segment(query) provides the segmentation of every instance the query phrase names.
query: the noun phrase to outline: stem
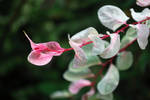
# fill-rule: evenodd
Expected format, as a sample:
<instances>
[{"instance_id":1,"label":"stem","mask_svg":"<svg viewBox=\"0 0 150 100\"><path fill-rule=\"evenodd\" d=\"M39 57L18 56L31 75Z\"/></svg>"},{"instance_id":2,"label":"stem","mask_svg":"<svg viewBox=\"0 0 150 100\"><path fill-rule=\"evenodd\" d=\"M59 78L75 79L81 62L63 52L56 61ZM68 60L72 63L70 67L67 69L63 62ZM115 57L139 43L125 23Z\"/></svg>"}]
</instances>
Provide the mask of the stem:
<instances>
[{"instance_id":1,"label":"stem","mask_svg":"<svg viewBox=\"0 0 150 100\"><path fill-rule=\"evenodd\" d=\"M129 24L124 24L127 26L122 27L122 28L115 32L113 33L119 34L120 32L124 32L125 29L129 27ZM131 23L134 25L139 24L148 20L150 20L150 17L147 17L147 18L138 22ZM93 41L88 41L90 42L87 42L81 45L80 47L82 47L89 44L93 43ZM110 35L103 35L105 36L99 38L104 39L110 37ZM72 48L68 48L63 50L65 51L63 52L69 51L74 49Z\"/></svg>"}]
</instances>

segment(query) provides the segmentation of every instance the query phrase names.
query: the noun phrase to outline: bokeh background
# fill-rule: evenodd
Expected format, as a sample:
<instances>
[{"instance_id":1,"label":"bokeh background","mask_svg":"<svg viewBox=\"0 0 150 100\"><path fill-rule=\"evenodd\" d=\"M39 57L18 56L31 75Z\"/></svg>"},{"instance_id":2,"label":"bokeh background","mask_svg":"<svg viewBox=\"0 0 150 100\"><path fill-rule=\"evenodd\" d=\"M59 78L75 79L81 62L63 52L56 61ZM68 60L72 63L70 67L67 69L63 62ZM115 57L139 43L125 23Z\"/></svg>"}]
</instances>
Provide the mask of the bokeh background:
<instances>
[{"instance_id":1,"label":"bokeh background","mask_svg":"<svg viewBox=\"0 0 150 100\"><path fill-rule=\"evenodd\" d=\"M41 67L32 65L27 61L27 57L31 50L29 42L24 35L22 31L25 30L35 43L39 42L56 41L60 43L62 47L67 48L69 47L67 34L71 34L72 35L88 27L92 26L96 28L100 33L104 33L108 29L101 25L100 21L98 20L97 11L101 6L106 5L114 5L119 7L130 17L130 8L134 8L138 11L141 11L143 8L136 6L135 0L0 0L0 99L3 100L51 100L50 95L52 92L59 90L67 89L69 82L65 81L62 76L63 73L67 68L70 61L73 57L74 53L73 51L66 52L58 57L54 57L52 61L47 65ZM135 42L131 47L127 48L132 51L134 55L134 63L130 69L126 71L120 73L120 83L114 93L114 100L150 100L150 62L150 46L149 44L145 51L141 51ZM129 23L133 22L132 18ZM62 99L65 100L71 100L69 99Z\"/></svg>"}]
</instances>

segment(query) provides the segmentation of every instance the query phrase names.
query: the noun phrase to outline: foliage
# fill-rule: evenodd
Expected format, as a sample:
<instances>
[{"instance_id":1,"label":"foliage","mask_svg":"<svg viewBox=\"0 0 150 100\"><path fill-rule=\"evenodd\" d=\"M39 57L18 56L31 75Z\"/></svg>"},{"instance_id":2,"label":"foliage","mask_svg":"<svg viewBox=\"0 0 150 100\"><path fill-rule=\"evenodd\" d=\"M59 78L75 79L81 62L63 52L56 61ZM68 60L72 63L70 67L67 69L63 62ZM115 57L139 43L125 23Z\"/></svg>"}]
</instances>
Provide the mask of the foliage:
<instances>
[{"instance_id":1,"label":"foliage","mask_svg":"<svg viewBox=\"0 0 150 100\"><path fill-rule=\"evenodd\" d=\"M61 78L61 74L66 70L70 60L73 56L73 52L68 52L63 54L59 57L54 57L52 61L48 65L41 67L39 67L29 64L26 60L27 55L30 51L29 43L25 37L22 31L25 30L32 39L36 42L56 41L60 43L62 47L66 48L70 47L69 46L67 38L67 34L73 35L81 30L92 26L96 28L100 33L105 33L106 28L101 25L100 24L96 13L98 8L106 4L112 4L117 6L125 11L129 16L129 8L135 8L141 12L141 8L135 5L135 3L131 0L127 0L122 3L122 1L110 0L105 1L89 0L86 1L76 0L17 0L1 0L0 3L0 27L1 61L0 71L1 81L1 97L6 99L23 100L31 100L35 99L44 100L49 100L49 95L58 90L63 90L67 88L68 83ZM139 50L137 45L135 44L128 49L133 52L134 62L132 66L129 70L124 72L120 72L120 84L117 89L114 93L114 97L118 100L128 100L132 99L141 100L141 98L145 100L149 99L149 86L148 82L149 76L149 66L149 44L144 51ZM83 88L79 94L72 97L76 100L80 99L82 94L86 93L89 89ZM95 62L91 68L89 64L86 66L91 69L95 67L96 68L102 68L96 64L99 62ZM105 98L96 94L91 100L98 97ZM111 93L108 97L112 98ZM68 92L64 91L67 96ZM73 98L70 96L69 100ZM122 32L121 37L123 33Z\"/></svg>"}]
</instances>

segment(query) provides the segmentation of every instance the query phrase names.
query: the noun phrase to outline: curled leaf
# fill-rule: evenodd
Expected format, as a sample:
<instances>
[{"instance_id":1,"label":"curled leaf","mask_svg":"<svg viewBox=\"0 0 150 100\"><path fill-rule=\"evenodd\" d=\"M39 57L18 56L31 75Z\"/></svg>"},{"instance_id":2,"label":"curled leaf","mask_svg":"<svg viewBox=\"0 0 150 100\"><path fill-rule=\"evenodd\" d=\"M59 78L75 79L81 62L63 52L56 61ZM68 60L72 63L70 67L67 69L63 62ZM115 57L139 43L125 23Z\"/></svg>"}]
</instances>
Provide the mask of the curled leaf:
<instances>
[{"instance_id":1,"label":"curled leaf","mask_svg":"<svg viewBox=\"0 0 150 100\"><path fill-rule=\"evenodd\" d=\"M106 5L102 7L98 10L98 17L102 24L106 27L114 31L120 27L121 25L125 24L128 19L129 19L121 9L115 6L111 5Z\"/></svg>"},{"instance_id":2,"label":"curled leaf","mask_svg":"<svg viewBox=\"0 0 150 100\"><path fill-rule=\"evenodd\" d=\"M86 59L87 59L85 54L83 50L81 50L83 49L79 47L76 43L71 40L70 39L69 43L71 46L71 48L72 46L75 52L75 56L73 62L73 67L78 68L76 67L82 66L86 63Z\"/></svg>"},{"instance_id":3,"label":"curled leaf","mask_svg":"<svg viewBox=\"0 0 150 100\"><path fill-rule=\"evenodd\" d=\"M98 37L98 35L96 35L90 34L89 37L93 42L94 46L93 44L92 53L92 55L98 55L102 53L104 51L105 47L105 41Z\"/></svg>"},{"instance_id":4,"label":"curled leaf","mask_svg":"<svg viewBox=\"0 0 150 100\"><path fill-rule=\"evenodd\" d=\"M76 67L78 68L74 67L73 66L73 59L70 63L69 66L69 70L73 72L79 72L83 71L92 66L97 65L101 63L100 58L99 60L98 56L93 56L91 53L91 49L92 51L93 44L88 44L90 45L87 45L81 48L83 49L85 54L87 58L86 63L85 63L81 66Z\"/></svg>"},{"instance_id":5,"label":"curled leaf","mask_svg":"<svg viewBox=\"0 0 150 100\"><path fill-rule=\"evenodd\" d=\"M28 57L28 61L33 64L39 66L45 65L49 63L51 60L53 56L57 56L61 55L64 51L64 48L61 48L59 44L60 43L55 42L51 41L53 42L39 43L37 43L37 44L32 41L25 32L25 35L28 39L30 43L32 50Z\"/></svg>"},{"instance_id":6,"label":"curled leaf","mask_svg":"<svg viewBox=\"0 0 150 100\"><path fill-rule=\"evenodd\" d=\"M125 51L118 54L116 65L117 63L117 68L120 70L126 70L130 68L133 62L133 57L132 53L128 51Z\"/></svg>"},{"instance_id":7,"label":"curled leaf","mask_svg":"<svg viewBox=\"0 0 150 100\"><path fill-rule=\"evenodd\" d=\"M116 55L118 52L120 48L120 38L119 34L110 34L111 41L107 48L105 48L105 49L100 55L102 58L106 58L104 59L110 58Z\"/></svg>"},{"instance_id":8,"label":"curled leaf","mask_svg":"<svg viewBox=\"0 0 150 100\"><path fill-rule=\"evenodd\" d=\"M150 17L150 9L146 8L141 12L135 12L133 8L131 10L130 8L131 14L133 19L138 22L139 21L146 19L148 17Z\"/></svg>"},{"instance_id":9,"label":"curled leaf","mask_svg":"<svg viewBox=\"0 0 150 100\"><path fill-rule=\"evenodd\" d=\"M138 24L137 27L137 40L139 45L141 49L145 49L148 43L148 39L150 32L149 27L148 29L147 25L143 24Z\"/></svg>"},{"instance_id":10,"label":"curled leaf","mask_svg":"<svg viewBox=\"0 0 150 100\"><path fill-rule=\"evenodd\" d=\"M97 88L100 94L105 95L107 95L111 93L115 90L118 85L119 81L119 73L117 68L112 64L111 64L106 74L102 79L102 81L101 79L97 85Z\"/></svg>"},{"instance_id":11,"label":"curled leaf","mask_svg":"<svg viewBox=\"0 0 150 100\"><path fill-rule=\"evenodd\" d=\"M32 51L29 55L28 57L28 61L33 64L39 66L45 65L49 63L51 60L53 56L52 54L44 54L36 51Z\"/></svg>"}]
</instances>

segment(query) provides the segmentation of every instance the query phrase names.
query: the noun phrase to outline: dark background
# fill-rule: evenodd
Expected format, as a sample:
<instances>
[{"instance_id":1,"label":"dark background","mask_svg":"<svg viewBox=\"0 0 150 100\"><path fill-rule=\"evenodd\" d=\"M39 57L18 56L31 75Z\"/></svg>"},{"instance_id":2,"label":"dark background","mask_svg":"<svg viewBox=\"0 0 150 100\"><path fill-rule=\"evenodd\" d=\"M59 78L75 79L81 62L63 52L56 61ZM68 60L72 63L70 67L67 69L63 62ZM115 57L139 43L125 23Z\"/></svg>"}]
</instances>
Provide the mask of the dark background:
<instances>
[{"instance_id":1,"label":"dark background","mask_svg":"<svg viewBox=\"0 0 150 100\"><path fill-rule=\"evenodd\" d=\"M96 28L100 33L104 33L108 29L101 25L100 21L98 19L97 12L100 7L104 5L114 5L119 7L130 17L130 8L134 8L138 11L141 11L143 8L136 6L135 0L0 0L0 99L3 100L50 100L49 95L53 92L57 90L67 89L69 82L65 81L62 77L63 72L67 69L69 62L73 57L74 54L73 51L67 52L58 57L54 57L52 61L47 65L41 67L32 65L27 61L27 57L31 50L29 42L24 35L22 31L25 30L35 43L39 42L56 41L60 43L62 47L67 48L69 47L67 34L71 34L72 35L88 27L92 26ZM120 83L114 93L115 100L150 100L150 74L150 45L143 51L138 48L137 42L127 49L132 51L134 55L134 63L130 69L126 71L120 73ZM133 22L132 18L129 23Z\"/></svg>"}]
</instances>

